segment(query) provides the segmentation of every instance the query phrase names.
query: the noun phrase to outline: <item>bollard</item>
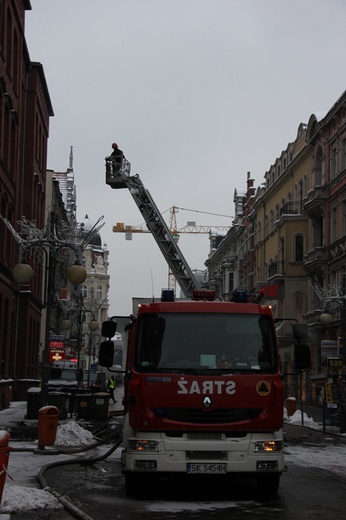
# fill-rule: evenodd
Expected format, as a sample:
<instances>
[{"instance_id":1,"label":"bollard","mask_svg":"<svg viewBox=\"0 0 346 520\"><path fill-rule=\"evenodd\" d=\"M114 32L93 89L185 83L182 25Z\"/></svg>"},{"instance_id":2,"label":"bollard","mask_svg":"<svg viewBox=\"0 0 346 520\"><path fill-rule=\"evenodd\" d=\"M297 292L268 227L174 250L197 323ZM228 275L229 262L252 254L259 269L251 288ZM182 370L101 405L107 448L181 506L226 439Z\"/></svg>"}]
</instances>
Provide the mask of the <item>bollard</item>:
<instances>
[{"instance_id":1,"label":"bollard","mask_svg":"<svg viewBox=\"0 0 346 520\"><path fill-rule=\"evenodd\" d=\"M288 397L287 400L287 414L289 417L293 415L296 411L296 398L292 397Z\"/></svg>"},{"instance_id":2,"label":"bollard","mask_svg":"<svg viewBox=\"0 0 346 520\"><path fill-rule=\"evenodd\" d=\"M55 442L58 424L59 414L59 409L55 406L45 406L40 408L38 412L38 448L43 450L45 446L53 446Z\"/></svg>"},{"instance_id":3,"label":"bollard","mask_svg":"<svg viewBox=\"0 0 346 520\"><path fill-rule=\"evenodd\" d=\"M2 497L6 478L7 474L7 470L9 457L9 452L13 449L8 446L10 435L7 431L0 431L0 504L1 506Z\"/></svg>"},{"instance_id":4,"label":"bollard","mask_svg":"<svg viewBox=\"0 0 346 520\"><path fill-rule=\"evenodd\" d=\"M13 390L12 386L9 386L8 391L8 396L9 406L12 401L13 395Z\"/></svg>"}]
</instances>

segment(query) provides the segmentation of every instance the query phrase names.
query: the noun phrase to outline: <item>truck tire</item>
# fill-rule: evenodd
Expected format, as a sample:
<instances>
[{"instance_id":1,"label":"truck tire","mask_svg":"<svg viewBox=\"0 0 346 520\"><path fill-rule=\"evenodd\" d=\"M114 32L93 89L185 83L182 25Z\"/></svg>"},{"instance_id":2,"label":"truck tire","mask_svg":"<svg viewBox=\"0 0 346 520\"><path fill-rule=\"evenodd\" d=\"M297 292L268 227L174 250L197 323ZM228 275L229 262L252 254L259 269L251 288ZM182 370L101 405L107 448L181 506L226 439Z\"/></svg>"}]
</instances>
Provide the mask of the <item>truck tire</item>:
<instances>
[{"instance_id":1,"label":"truck tire","mask_svg":"<svg viewBox=\"0 0 346 520\"><path fill-rule=\"evenodd\" d=\"M257 479L257 491L261 497L266 497L275 496L279 490L280 482L280 475L275 474L271 475L263 475Z\"/></svg>"}]
</instances>

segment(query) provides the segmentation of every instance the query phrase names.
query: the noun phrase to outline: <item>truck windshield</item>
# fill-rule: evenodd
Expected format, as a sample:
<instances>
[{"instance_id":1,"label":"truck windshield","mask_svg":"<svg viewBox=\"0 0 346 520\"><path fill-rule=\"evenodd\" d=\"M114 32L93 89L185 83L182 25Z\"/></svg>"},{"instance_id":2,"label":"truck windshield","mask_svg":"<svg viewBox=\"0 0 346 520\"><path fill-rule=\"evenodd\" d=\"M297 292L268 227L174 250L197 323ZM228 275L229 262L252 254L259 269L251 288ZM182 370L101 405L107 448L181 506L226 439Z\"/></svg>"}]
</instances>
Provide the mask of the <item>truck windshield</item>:
<instances>
[{"instance_id":1,"label":"truck windshield","mask_svg":"<svg viewBox=\"0 0 346 520\"><path fill-rule=\"evenodd\" d=\"M135 358L135 368L140 372L165 372L169 371L176 372L189 370L194 372L214 370L221 373L228 372L273 372L276 368L277 359L275 353L275 332L269 317L250 314L167 313L143 315L140 319Z\"/></svg>"}]
</instances>

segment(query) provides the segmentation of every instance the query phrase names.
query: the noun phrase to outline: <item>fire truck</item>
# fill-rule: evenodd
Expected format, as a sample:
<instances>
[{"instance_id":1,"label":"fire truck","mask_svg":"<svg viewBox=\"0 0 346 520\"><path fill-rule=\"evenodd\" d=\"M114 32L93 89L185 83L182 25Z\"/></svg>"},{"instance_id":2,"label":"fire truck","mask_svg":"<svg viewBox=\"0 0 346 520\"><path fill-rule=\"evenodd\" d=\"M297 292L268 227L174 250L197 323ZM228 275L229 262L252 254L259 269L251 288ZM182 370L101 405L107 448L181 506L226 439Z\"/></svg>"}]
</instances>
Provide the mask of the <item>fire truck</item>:
<instances>
[{"instance_id":1,"label":"fire truck","mask_svg":"<svg viewBox=\"0 0 346 520\"><path fill-rule=\"evenodd\" d=\"M140 306L138 314L130 326L125 381L122 465L127 493L134 494L153 479L168 475L237 475L256 478L259 489L267 494L275 493L279 487L280 476L284 470L283 435L283 394L274 324L270 308L254 301L254 295L249 298L242 292L235 293L233 302L215 301L213 291L194 290L191 300L175 301L171 290L165 290L161 301Z\"/></svg>"},{"instance_id":2,"label":"fire truck","mask_svg":"<svg viewBox=\"0 0 346 520\"><path fill-rule=\"evenodd\" d=\"M161 300L139 306L137 316L129 316L127 360L125 373L123 447L121 464L128 495L135 494L156 479L168 476L236 475L255 478L260 492L267 494L277 493L280 477L285 468L282 427L283 423L283 390L274 322L270 307L261 304L260 297L236 290L231 301L216 301L214 291L199 288L186 262L150 196L138 176L131 177L129 163L123 164L121 171L115 171L106 158L106 182L113 188L128 187L185 294L187 299L176 301L172 289L163 290ZM117 326L107 328L113 321L103 323L102 335L109 338L101 344L99 363L105 366L112 363L111 340Z\"/></svg>"}]
</instances>

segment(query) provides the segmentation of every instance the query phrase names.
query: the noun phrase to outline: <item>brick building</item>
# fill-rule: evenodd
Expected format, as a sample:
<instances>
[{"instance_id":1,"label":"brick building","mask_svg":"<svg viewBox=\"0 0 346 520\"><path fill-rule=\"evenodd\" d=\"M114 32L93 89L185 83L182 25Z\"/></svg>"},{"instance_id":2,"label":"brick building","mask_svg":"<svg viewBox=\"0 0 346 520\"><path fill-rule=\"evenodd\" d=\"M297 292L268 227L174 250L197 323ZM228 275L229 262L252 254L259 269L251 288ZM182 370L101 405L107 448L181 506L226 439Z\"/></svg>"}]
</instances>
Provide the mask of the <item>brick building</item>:
<instances>
[{"instance_id":1,"label":"brick building","mask_svg":"<svg viewBox=\"0 0 346 520\"><path fill-rule=\"evenodd\" d=\"M31 9L31 3L27 0L16 1L4 0L0 4L0 200L0 215L9 221L14 228L18 230L17 222L24 214L28 220L34 220L39 228L43 228L45 220L45 197L47 142L49 131L49 118L54 115L42 65L31 61L24 36L25 12ZM12 233L0 218L0 409L8 406L10 387L18 399L26 395L26 390L38 376L38 369L40 326L42 302L42 266L37 266L34 277L29 287L17 284L13 280L11 270L20 258L20 251Z\"/></svg>"}]
</instances>

